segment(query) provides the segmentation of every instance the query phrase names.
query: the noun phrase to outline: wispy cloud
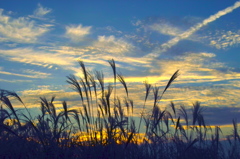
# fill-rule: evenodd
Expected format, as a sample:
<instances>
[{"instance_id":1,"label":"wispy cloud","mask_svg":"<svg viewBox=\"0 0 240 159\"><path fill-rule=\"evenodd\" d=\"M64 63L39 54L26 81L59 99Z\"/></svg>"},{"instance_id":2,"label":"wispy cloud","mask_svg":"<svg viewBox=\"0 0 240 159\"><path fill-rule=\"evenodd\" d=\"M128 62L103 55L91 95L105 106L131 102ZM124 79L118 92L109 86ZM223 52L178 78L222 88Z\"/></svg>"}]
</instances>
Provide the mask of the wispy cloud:
<instances>
[{"instance_id":1,"label":"wispy cloud","mask_svg":"<svg viewBox=\"0 0 240 159\"><path fill-rule=\"evenodd\" d=\"M40 4L38 4L38 6L36 10L34 11L34 15L37 17L42 17L51 12L52 10L52 9L44 7Z\"/></svg>"},{"instance_id":2,"label":"wispy cloud","mask_svg":"<svg viewBox=\"0 0 240 159\"><path fill-rule=\"evenodd\" d=\"M197 24L181 34L172 39L167 42L163 44L157 49L154 52L147 55L145 56L150 57L157 57L162 54L161 53L165 52L170 48L178 43L179 41L187 38L200 29L204 26L205 26L209 23L210 23L227 14L240 7L240 2L238 1L232 6L228 7L225 9L220 11L213 15L212 15L208 18L202 21L202 22Z\"/></svg>"},{"instance_id":3,"label":"wispy cloud","mask_svg":"<svg viewBox=\"0 0 240 159\"><path fill-rule=\"evenodd\" d=\"M21 97L27 107L30 108L39 107L39 101L40 101L39 97L43 97L50 98L53 96L56 96L56 99L54 103L58 107L62 107L61 102L65 100L67 100L68 106L73 106L71 105L78 106L79 104L79 97L78 93L74 92L65 92L67 91L63 89L63 87L54 85L56 86L53 87L48 85L38 85L36 88L28 89L21 91L17 92L22 95L21 96Z\"/></svg>"},{"instance_id":4,"label":"wispy cloud","mask_svg":"<svg viewBox=\"0 0 240 159\"><path fill-rule=\"evenodd\" d=\"M61 54L47 52L31 49L33 48L15 48L17 49L5 50L0 50L0 56L1 56L8 60L13 61L35 65L43 66L44 67L48 67L52 68L53 66L51 65L64 66L69 66L73 65L76 60L74 57L61 55Z\"/></svg>"},{"instance_id":5,"label":"wispy cloud","mask_svg":"<svg viewBox=\"0 0 240 159\"><path fill-rule=\"evenodd\" d=\"M52 48L48 48L45 50L49 50L63 55L76 56L84 55L87 52L91 51L93 48L90 46L85 47L81 47L65 46L59 46L57 47Z\"/></svg>"},{"instance_id":6,"label":"wispy cloud","mask_svg":"<svg viewBox=\"0 0 240 159\"><path fill-rule=\"evenodd\" d=\"M66 31L65 36L69 38L74 42L78 42L84 40L84 36L85 37L90 34L91 28L91 26L87 26L85 27L80 24L78 25L74 25L66 26Z\"/></svg>"},{"instance_id":7,"label":"wispy cloud","mask_svg":"<svg viewBox=\"0 0 240 159\"><path fill-rule=\"evenodd\" d=\"M48 73L37 71L30 69L25 69L27 70L23 70L23 72L31 75L36 78L46 78L50 76L52 74Z\"/></svg>"},{"instance_id":8,"label":"wispy cloud","mask_svg":"<svg viewBox=\"0 0 240 159\"><path fill-rule=\"evenodd\" d=\"M21 91L21 94L24 96L36 96L38 99L39 95L42 96L42 95L46 96L51 95L57 93L57 94L64 93L64 91L62 90L53 90L49 87L51 86L43 85L39 85L37 89L32 89Z\"/></svg>"},{"instance_id":9,"label":"wispy cloud","mask_svg":"<svg viewBox=\"0 0 240 159\"><path fill-rule=\"evenodd\" d=\"M151 29L149 30L157 31L157 32L165 35L176 36L180 35L183 31L184 30L179 29L179 28L166 23L157 23L150 25L146 26L146 29Z\"/></svg>"},{"instance_id":10,"label":"wispy cloud","mask_svg":"<svg viewBox=\"0 0 240 159\"><path fill-rule=\"evenodd\" d=\"M2 41L9 42L7 41L22 43L32 43L36 42L38 38L50 30L49 25L40 25L35 22L27 17L24 17L14 18L4 14L3 11L5 10L1 9L0 10L0 40Z\"/></svg>"},{"instance_id":11,"label":"wispy cloud","mask_svg":"<svg viewBox=\"0 0 240 159\"><path fill-rule=\"evenodd\" d=\"M210 45L216 47L218 49L223 49L228 48L232 46L236 46L236 45L240 44L240 31L236 32L230 31L218 31L218 33L215 33L217 34L207 38L211 39L210 40Z\"/></svg>"},{"instance_id":12,"label":"wispy cloud","mask_svg":"<svg viewBox=\"0 0 240 159\"><path fill-rule=\"evenodd\" d=\"M181 74L178 79L178 83L183 83L181 84L190 83L215 82L219 82L219 81L223 82L227 80L239 80L240 78L240 73L232 71L230 67L226 66L224 63L218 62L215 58L216 55L212 53L201 52L199 53L187 53L183 55L179 56L176 56L172 59L160 59L155 63L154 64L158 67L153 67L149 69L149 73L156 74L154 75L159 74L160 76L165 77L169 76L175 71L179 69Z\"/></svg>"},{"instance_id":13,"label":"wispy cloud","mask_svg":"<svg viewBox=\"0 0 240 159\"><path fill-rule=\"evenodd\" d=\"M10 75L14 76L18 76L30 78L46 78L51 75L50 73L46 73L32 70L28 69L23 71L24 73L28 73L26 74L22 74L10 72L4 71L0 71L0 74Z\"/></svg>"},{"instance_id":14,"label":"wispy cloud","mask_svg":"<svg viewBox=\"0 0 240 159\"><path fill-rule=\"evenodd\" d=\"M128 52L135 47L128 42L123 39L118 39L113 35L110 36L98 36L98 40L99 41L95 42L94 47L96 47L97 50L104 52L106 52L114 54L119 54Z\"/></svg>"},{"instance_id":15,"label":"wispy cloud","mask_svg":"<svg viewBox=\"0 0 240 159\"><path fill-rule=\"evenodd\" d=\"M33 81L31 80L14 80L10 79L12 80L0 79L1 82L14 83L22 83L27 82L28 83Z\"/></svg>"}]
</instances>

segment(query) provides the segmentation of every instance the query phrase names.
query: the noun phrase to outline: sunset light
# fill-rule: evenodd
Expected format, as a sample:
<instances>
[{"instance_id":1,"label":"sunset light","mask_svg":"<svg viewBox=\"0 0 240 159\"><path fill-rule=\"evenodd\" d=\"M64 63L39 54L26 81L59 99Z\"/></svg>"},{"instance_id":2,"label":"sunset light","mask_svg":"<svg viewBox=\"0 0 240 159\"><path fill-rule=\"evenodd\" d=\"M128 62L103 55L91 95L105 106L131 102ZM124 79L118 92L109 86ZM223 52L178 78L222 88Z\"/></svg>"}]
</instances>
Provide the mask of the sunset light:
<instances>
[{"instance_id":1,"label":"sunset light","mask_svg":"<svg viewBox=\"0 0 240 159\"><path fill-rule=\"evenodd\" d=\"M174 159L197 158L240 158L240 131L239 127L240 115L240 37L240 1L220 0L202 1L164 1L83 1L79 0L61 1L1 0L0 6L0 147L12 147L11 152L0 148L0 158L32 158L36 157L43 158L100 158L169 158ZM17 140L15 147L11 144ZM29 148L29 153L23 153ZM19 145L26 145L18 149Z\"/></svg>"}]
</instances>

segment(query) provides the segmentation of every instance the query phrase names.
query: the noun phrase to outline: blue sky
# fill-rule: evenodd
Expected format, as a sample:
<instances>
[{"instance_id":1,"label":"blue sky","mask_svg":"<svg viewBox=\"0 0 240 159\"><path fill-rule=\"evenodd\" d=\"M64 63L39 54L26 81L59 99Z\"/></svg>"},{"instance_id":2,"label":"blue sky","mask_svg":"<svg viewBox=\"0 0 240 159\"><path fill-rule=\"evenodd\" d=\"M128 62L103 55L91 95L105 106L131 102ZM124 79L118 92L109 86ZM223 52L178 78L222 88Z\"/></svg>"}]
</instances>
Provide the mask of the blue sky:
<instances>
[{"instance_id":1,"label":"blue sky","mask_svg":"<svg viewBox=\"0 0 240 159\"><path fill-rule=\"evenodd\" d=\"M39 96L49 97L56 95L56 104L60 104L62 100L66 100L72 108L77 107L79 98L69 87L66 81L66 75L73 74L79 76L81 72L77 61L82 60L90 71L97 70L103 70L107 82L112 82L112 72L107 60L114 58L117 64L118 71L122 73L127 81L131 97L135 102L137 108L142 106L145 88L142 82L147 79L151 83L155 84L163 89L172 74L179 69L181 74L164 96L160 105L163 109L172 101L178 105L191 106L193 102L198 101L206 108L205 116L211 125L220 125L227 127L231 122L232 118L239 118L240 108L239 90L240 84L240 69L239 65L240 55L240 23L239 19L240 11L240 2L236 1L211 0L191 1L76 1L32 1L28 0L20 1L0 1L0 88L15 91L21 96L28 107L34 110L38 107ZM135 115L139 114L136 110Z\"/></svg>"}]
</instances>

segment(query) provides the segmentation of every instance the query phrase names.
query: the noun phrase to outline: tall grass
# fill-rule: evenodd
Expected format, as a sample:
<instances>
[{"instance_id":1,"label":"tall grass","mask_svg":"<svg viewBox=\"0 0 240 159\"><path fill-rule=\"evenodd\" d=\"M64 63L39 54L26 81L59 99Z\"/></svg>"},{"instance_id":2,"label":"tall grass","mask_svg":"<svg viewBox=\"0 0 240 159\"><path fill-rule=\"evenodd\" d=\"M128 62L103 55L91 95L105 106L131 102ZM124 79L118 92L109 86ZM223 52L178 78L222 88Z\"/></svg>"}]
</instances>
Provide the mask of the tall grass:
<instances>
[{"instance_id":1,"label":"tall grass","mask_svg":"<svg viewBox=\"0 0 240 159\"><path fill-rule=\"evenodd\" d=\"M145 94L139 116L139 122L137 122L133 116L134 109L139 109L134 103L129 94L128 88L123 76L117 72L115 61L113 59L108 61L113 71L113 76L114 82L107 84L104 81L104 74L98 70L93 74L89 72L82 61L79 61L83 76L79 77L72 75L67 76L67 82L79 95L80 107L76 109L69 108L66 101L62 101L62 110L58 112L54 104L55 97L54 96L49 99L45 97L40 97L40 107L41 113L33 117L25 106L21 99L16 93L9 91L0 89L0 99L1 103L0 112L0 158L104 158L131 158L156 158L183 159L192 158L196 159L201 158L228 158L235 159L240 158L240 140L237 121L233 119L233 131L232 135L227 136L228 142L228 146L224 146L221 141L221 129L217 126L213 129L207 125L204 119L204 110L199 101L194 103L191 112L183 106L177 107L172 101L169 105L169 108L163 109L160 108L161 100L167 90L180 74L178 70L170 77L168 82L162 93L159 86L153 86L147 82L144 83L145 89ZM10 101L14 98L19 101L25 108L27 115L15 109ZM118 96L119 91L117 81L121 84L125 91L125 96ZM146 103L152 103L152 109L149 111L146 107ZM148 99L149 95L153 95L153 100Z\"/></svg>"}]
</instances>

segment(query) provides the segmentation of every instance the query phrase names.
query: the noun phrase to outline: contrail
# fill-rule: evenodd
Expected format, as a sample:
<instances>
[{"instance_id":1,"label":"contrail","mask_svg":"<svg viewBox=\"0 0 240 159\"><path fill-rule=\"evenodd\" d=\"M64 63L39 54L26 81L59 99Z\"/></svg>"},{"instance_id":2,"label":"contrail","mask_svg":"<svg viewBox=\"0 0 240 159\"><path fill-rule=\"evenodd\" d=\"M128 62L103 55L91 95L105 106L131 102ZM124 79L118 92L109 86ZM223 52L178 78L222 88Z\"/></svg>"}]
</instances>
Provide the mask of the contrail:
<instances>
[{"instance_id":1,"label":"contrail","mask_svg":"<svg viewBox=\"0 0 240 159\"><path fill-rule=\"evenodd\" d=\"M180 40L185 39L192 35L195 32L202 28L202 27L207 25L207 24L216 20L222 16L223 16L231 12L239 7L240 7L240 1L238 1L232 6L228 7L225 9L217 12L216 14L212 15L208 18L204 20L200 23L197 24L186 31L178 36L161 45L159 49L155 50L154 52L144 56L146 57L150 57L154 58L160 56L161 53L165 52L170 48L178 43Z\"/></svg>"}]
</instances>

